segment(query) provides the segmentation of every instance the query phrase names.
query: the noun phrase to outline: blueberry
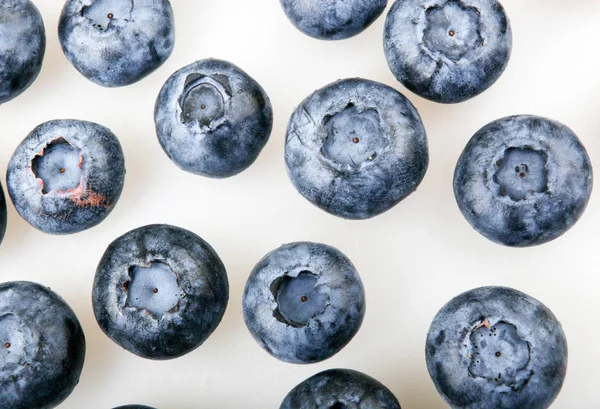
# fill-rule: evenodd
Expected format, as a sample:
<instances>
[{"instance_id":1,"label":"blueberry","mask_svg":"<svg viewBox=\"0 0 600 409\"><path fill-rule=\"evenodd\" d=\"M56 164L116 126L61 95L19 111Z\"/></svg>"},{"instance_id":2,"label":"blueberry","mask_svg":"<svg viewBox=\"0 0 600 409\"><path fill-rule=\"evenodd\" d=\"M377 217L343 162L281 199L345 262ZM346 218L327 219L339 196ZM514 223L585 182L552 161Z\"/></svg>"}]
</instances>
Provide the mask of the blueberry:
<instances>
[{"instance_id":1,"label":"blueberry","mask_svg":"<svg viewBox=\"0 0 600 409\"><path fill-rule=\"evenodd\" d=\"M155 409L153 408L148 406L140 405L126 405L122 406L113 409Z\"/></svg>"},{"instance_id":2,"label":"blueberry","mask_svg":"<svg viewBox=\"0 0 600 409\"><path fill-rule=\"evenodd\" d=\"M116 204L123 188L125 173L123 152L116 136L108 129L95 123L75 120L53 120L38 126L23 140L14 153L8 166L7 179L8 192L18 213L30 224L43 232L55 234L67 234L79 232L97 225L106 218Z\"/></svg>"},{"instance_id":3,"label":"blueberry","mask_svg":"<svg viewBox=\"0 0 600 409\"><path fill-rule=\"evenodd\" d=\"M314 38L326 40L337 40L349 38L362 32L376 20L383 12L387 4L387 0L281 0L281 4L288 18L300 31Z\"/></svg>"},{"instance_id":4,"label":"blueberry","mask_svg":"<svg viewBox=\"0 0 600 409\"><path fill-rule=\"evenodd\" d=\"M80 73L97 84L108 87L116 87L129 85L142 79L160 67L172 53L175 39L173 12L169 0L67 0L61 14L58 31L60 43L66 56Z\"/></svg>"},{"instance_id":5,"label":"blueberry","mask_svg":"<svg viewBox=\"0 0 600 409\"><path fill-rule=\"evenodd\" d=\"M361 372L345 369L331 369L317 374L309 378L298 385L288 394L279 409L401 409L399 402L388 388L373 378Z\"/></svg>"},{"instance_id":6,"label":"blueberry","mask_svg":"<svg viewBox=\"0 0 600 409\"><path fill-rule=\"evenodd\" d=\"M430 375L438 391L453 409L503 409L512 408L547 409L559 393L565 377L567 366L567 342L560 324L550 310L536 299L513 289L501 287L483 287L466 292L454 298L439 311L431 324L426 343L426 360Z\"/></svg>"},{"instance_id":7,"label":"blueberry","mask_svg":"<svg viewBox=\"0 0 600 409\"><path fill-rule=\"evenodd\" d=\"M501 4L495 0L397 0L389 11L385 27L384 42L385 53L390 68L398 80L410 90L418 95L433 101L443 103L458 103L469 99L488 89L501 75L507 66L512 48L512 34L509 21Z\"/></svg>"},{"instance_id":8,"label":"blueberry","mask_svg":"<svg viewBox=\"0 0 600 409\"><path fill-rule=\"evenodd\" d=\"M365 312L365 298L363 286L357 271L348 258L335 248L323 244L302 242L284 245L268 254L256 265L247 282L243 298L243 312L247 327L258 343L273 356L285 362L306 364L320 362L334 355L349 343L361 326Z\"/></svg>"},{"instance_id":9,"label":"blueberry","mask_svg":"<svg viewBox=\"0 0 600 409\"><path fill-rule=\"evenodd\" d=\"M347 79L336 82L318 90L302 102L292 115L288 126L285 150L285 158L289 176L300 193L315 205L332 214L350 219L363 219L375 216L390 209L414 191L423 179L428 165L428 150L426 134L418 112L408 99L394 89L379 83L361 79Z\"/></svg>"},{"instance_id":10,"label":"blueberry","mask_svg":"<svg viewBox=\"0 0 600 409\"><path fill-rule=\"evenodd\" d=\"M478 131L468 143L458 162L454 177L454 191L459 208L470 224L479 232L492 241L509 246L522 247L542 244L560 236L576 223L585 209L592 190L592 167L585 149L572 131L558 122L534 116L513 116L494 121Z\"/></svg>"},{"instance_id":11,"label":"blueberry","mask_svg":"<svg viewBox=\"0 0 600 409\"><path fill-rule=\"evenodd\" d=\"M220 259L211 246L198 236L184 229L167 225L149 225L131 231L113 241L104 254L95 275L92 301L97 322L106 335L123 348L141 357L159 360L177 358L197 348L213 333L223 317L229 299L229 287L226 271Z\"/></svg>"},{"instance_id":12,"label":"blueberry","mask_svg":"<svg viewBox=\"0 0 600 409\"><path fill-rule=\"evenodd\" d=\"M21 281L0 283L0 407L4 409L50 409L56 407L68 397L77 385L83 367L86 347L84 333L76 316L63 299L49 289L35 283Z\"/></svg>"},{"instance_id":13,"label":"blueberry","mask_svg":"<svg viewBox=\"0 0 600 409\"><path fill-rule=\"evenodd\" d=\"M31 85L40 73L45 52L46 43L45 30L42 18L38 10L30 0L3 0L0 4L0 104L11 100L19 95Z\"/></svg>"},{"instance_id":14,"label":"blueberry","mask_svg":"<svg viewBox=\"0 0 600 409\"><path fill-rule=\"evenodd\" d=\"M271 104L267 95L259 84L238 67L226 61L209 59L196 62L181 69L172 75L164 85L156 102L155 113L156 130L160 144L170 159L183 170L200 175L217 178L224 178L238 174L247 168L255 161L270 137L273 124L273 116Z\"/></svg>"}]
</instances>

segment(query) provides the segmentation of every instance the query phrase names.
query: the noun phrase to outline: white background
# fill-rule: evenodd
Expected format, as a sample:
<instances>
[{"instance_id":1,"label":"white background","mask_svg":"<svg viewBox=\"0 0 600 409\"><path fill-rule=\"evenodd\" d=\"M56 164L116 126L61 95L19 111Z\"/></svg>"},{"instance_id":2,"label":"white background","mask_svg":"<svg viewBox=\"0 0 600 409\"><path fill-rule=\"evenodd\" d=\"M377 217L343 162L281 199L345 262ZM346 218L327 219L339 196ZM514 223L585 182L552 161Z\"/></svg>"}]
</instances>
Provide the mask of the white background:
<instances>
[{"instance_id":1,"label":"white background","mask_svg":"<svg viewBox=\"0 0 600 409\"><path fill-rule=\"evenodd\" d=\"M517 288L544 302L562 322L569 342L569 366L565 385L553 409L599 408L600 358L598 314L600 203L596 191L581 221L563 237L541 247L517 250L495 245L473 231L457 209L452 190L452 177L457 158L470 137L487 122L512 114L536 114L556 119L572 128L587 148L593 162L600 163L600 75L600 1L590 0L503 0L512 23L514 47L509 67L495 86L477 98L458 105L439 105L416 97L396 82L384 59L382 43L384 16L360 36L340 42L317 41L301 34L287 20L277 0L173 0L177 36L175 52L162 68L141 82L122 89L105 89L86 80L69 64L59 47L56 30L62 0L37 0L47 28L48 45L43 70L36 83L19 98L0 107L0 166L4 169L17 145L38 124L55 118L89 119L111 128L120 139L126 155L127 176L123 194L112 214L96 228L66 237L45 235L23 222L9 202L9 228L0 249L0 280L33 280L52 287L74 308L85 330L88 350L80 384L60 409L106 409L126 403L143 403L162 409L277 408L289 390L304 379L326 368L345 367L360 370L380 380L394 392L404 409L445 409L425 367L424 342L431 319L444 303L465 290L484 285L503 285ZM361 222L343 220L322 212L300 196L288 180L283 161L285 129L293 108L314 90L340 78L357 76L384 82L406 94L418 108L429 135L431 166L419 190L386 214ZM221 325L202 347L181 358L165 362L146 361L121 349L99 330L91 308L91 286L97 264L109 242L134 227L157 222L175 224L201 235L217 250L229 272L231 300ZM244 284L256 261L283 243L301 240L321 241L341 249L355 264L366 287L367 311L363 326L352 342L336 356L317 365L299 366L282 363L268 355L253 340L242 321L241 300ZM207 56L230 60L253 76L266 90L274 105L275 123L271 139L256 163L243 174L227 180L213 180L186 173L171 163L158 144L153 125L153 103L164 81L180 67Z\"/></svg>"}]
</instances>

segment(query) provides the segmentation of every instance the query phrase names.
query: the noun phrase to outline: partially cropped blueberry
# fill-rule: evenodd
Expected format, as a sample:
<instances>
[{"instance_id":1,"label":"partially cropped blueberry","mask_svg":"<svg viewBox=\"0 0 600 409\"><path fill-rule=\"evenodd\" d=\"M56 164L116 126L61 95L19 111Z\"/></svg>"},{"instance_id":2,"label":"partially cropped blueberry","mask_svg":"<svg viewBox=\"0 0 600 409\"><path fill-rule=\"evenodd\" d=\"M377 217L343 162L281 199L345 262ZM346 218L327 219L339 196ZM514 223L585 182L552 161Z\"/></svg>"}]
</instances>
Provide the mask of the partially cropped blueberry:
<instances>
[{"instance_id":1,"label":"partially cropped blueberry","mask_svg":"<svg viewBox=\"0 0 600 409\"><path fill-rule=\"evenodd\" d=\"M512 34L509 21L501 4L496 0L396 0L389 12L385 26L384 43L386 57L390 68L398 80L411 91L420 96L436 102L445 103L458 103L469 99L488 89L501 75L507 66L512 48Z\"/></svg>"},{"instance_id":2,"label":"partially cropped blueberry","mask_svg":"<svg viewBox=\"0 0 600 409\"><path fill-rule=\"evenodd\" d=\"M349 343L361 326L365 312L365 298L363 285L355 268L347 257L335 248L323 244L304 242L285 244L268 254L256 265L247 282L243 298L243 312L246 325L257 342L274 357L286 362L304 364L320 362L334 355Z\"/></svg>"},{"instance_id":3,"label":"partially cropped blueberry","mask_svg":"<svg viewBox=\"0 0 600 409\"><path fill-rule=\"evenodd\" d=\"M224 178L233 176L245 170L255 161L270 137L273 124L272 106L268 97L260 85L241 69L227 61L208 59L196 62L181 69L172 75L164 85L156 101L155 114L156 130L160 144L170 159L183 170L196 174L216 178Z\"/></svg>"},{"instance_id":4,"label":"partially cropped blueberry","mask_svg":"<svg viewBox=\"0 0 600 409\"><path fill-rule=\"evenodd\" d=\"M8 165L7 178L8 192L17 211L31 225L44 232L55 234L67 234L79 232L90 228L98 224L107 217L117 203L123 187L125 174L124 157L119 141L109 129L95 123L76 120L53 120L38 126L23 140L14 153Z\"/></svg>"},{"instance_id":5,"label":"partially cropped blueberry","mask_svg":"<svg viewBox=\"0 0 600 409\"><path fill-rule=\"evenodd\" d=\"M375 379L363 373L347 369L331 369L319 373L307 379L295 387L286 397L279 409L401 409L398 400L388 388Z\"/></svg>"},{"instance_id":6,"label":"partially cropped blueberry","mask_svg":"<svg viewBox=\"0 0 600 409\"><path fill-rule=\"evenodd\" d=\"M140 405L124 405L126 406L121 406L113 409L155 409L153 408L148 406Z\"/></svg>"},{"instance_id":7,"label":"partially cropped blueberry","mask_svg":"<svg viewBox=\"0 0 600 409\"><path fill-rule=\"evenodd\" d=\"M75 314L62 298L47 288L35 283L19 281L0 284L0 407L4 409L50 409L56 407L70 395L78 383L84 362L86 346L83 330Z\"/></svg>"},{"instance_id":8,"label":"partially cropped blueberry","mask_svg":"<svg viewBox=\"0 0 600 409\"><path fill-rule=\"evenodd\" d=\"M469 142L458 161L454 177L454 192L460 210L473 228L492 241L509 246L520 247L539 245L559 237L576 223L586 208L592 189L592 167L586 151L577 137L569 128L555 121L535 116L513 116L497 120L487 125L476 133Z\"/></svg>"},{"instance_id":9,"label":"partially cropped blueberry","mask_svg":"<svg viewBox=\"0 0 600 409\"><path fill-rule=\"evenodd\" d=\"M399 92L383 84L362 79L347 79L336 82L316 91L298 106L292 116L288 125L285 149L286 166L291 180L302 195L318 207L334 215L350 219L366 219L387 211L416 190L423 178L428 166L428 149L426 133L416 108Z\"/></svg>"},{"instance_id":10,"label":"partially cropped blueberry","mask_svg":"<svg viewBox=\"0 0 600 409\"><path fill-rule=\"evenodd\" d=\"M567 342L560 324L550 310L536 299L513 289L501 287L483 287L466 292L454 298L441 309L433 320L426 340L426 360L430 375L439 393L453 409L506 409L511 408L545 409L550 406L560 391L567 369Z\"/></svg>"},{"instance_id":11,"label":"partially cropped blueberry","mask_svg":"<svg viewBox=\"0 0 600 409\"><path fill-rule=\"evenodd\" d=\"M80 73L97 84L108 87L116 87L129 85L142 79L160 67L172 53L175 39L174 16L169 0L66 0L59 22L59 39L65 55Z\"/></svg>"},{"instance_id":12,"label":"partially cropped blueberry","mask_svg":"<svg viewBox=\"0 0 600 409\"><path fill-rule=\"evenodd\" d=\"M41 70L45 52L46 43L45 30L42 18L38 10L30 0L3 0L0 4L0 104L11 100L19 95L24 91L35 81Z\"/></svg>"},{"instance_id":13,"label":"partially cropped blueberry","mask_svg":"<svg viewBox=\"0 0 600 409\"><path fill-rule=\"evenodd\" d=\"M212 247L197 235L181 228L167 225L150 225L133 230L118 238L108 247L99 264L94 280L92 301L97 322L106 335L123 348L141 357L159 360L177 358L197 348L214 332L223 317L229 299L229 286L225 267Z\"/></svg>"},{"instance_id":14,"label":"partially cropped blueberry","mask_svg":"<svg viewBox=\"0 0 600 409\"><path fill-rule=\"evenodd\" d=\"M314 38L326 40L339 40L348 38L359 34L372 24L383 12L387 4L387 0L279 0L288 18L300 31Z\"/></svg>"}]
</instances>

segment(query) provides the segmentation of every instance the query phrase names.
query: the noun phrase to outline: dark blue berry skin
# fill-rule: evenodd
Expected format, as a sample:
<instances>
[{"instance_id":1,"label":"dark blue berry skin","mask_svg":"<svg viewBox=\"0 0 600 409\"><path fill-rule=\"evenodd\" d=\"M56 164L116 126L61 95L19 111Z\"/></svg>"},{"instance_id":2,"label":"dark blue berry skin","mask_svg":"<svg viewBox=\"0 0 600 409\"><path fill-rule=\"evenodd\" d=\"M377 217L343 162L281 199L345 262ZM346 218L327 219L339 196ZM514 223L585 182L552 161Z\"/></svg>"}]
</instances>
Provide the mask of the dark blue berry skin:
<instances>
[{"instance_id":1,"label":"dark blue berry skin","mask_svg":"<svg viewBox=\"0 0 600 409\"><path fill-rule=\"evenodd\" d=\"M551 405L561 389L567 371L567 342L560 324L550 310L536 299L513 289L501 287L483 287L466 292L454 298L439 311L432 323L426 340L426 360L430 375L439 393L453 409L503 409L512 408L545 409Z\"/></svg>"},{"instance_id":2,"label":"dark blue berry skin","mask_svg":"<svg viewBox=\"0 0 600 409\"><path fill-rule=\"evenodd\" d=\"M35 283L20 281L0 284L0 407L4 409L50 409L56 407L70 395L78 383L84 362L86 347L84 333L75 314L62 298L47 288Z\"/></svg>"},{"instance_id":3,"label":"dark blue berry skin","mask_svg":"<svg viewBox=\"0 0 600 409\"><path fill-rule=\"evenodd\" d=\"M512 35L510 23L501 4L495 0L397 0L389 11L385 27L384 42L385 53L390 68L398 80L411 91L424 98L441 103L458 103L469 99L488 89L501 75L507 66L512 48Z\"/></svg>"},{"instance_id":4,"label":"dark blue berry skin","mask_svg":"<svg viewBox=\"0 0 600 409\"><path fill-rule=\"evenodd\" d=\"M106 87L117 87L129 85L142 79L160 67L173 52L175 37L174 19L171 5L168 0L96 0L92 1L74 0L67 0L61 14L58 30L60 43L66 56L78 71L91 81Z\"/></svg>"},{"instance_id":5,"label":"dark blue berry skin","mask_svg":"<svg viewBox=\"0 0 600 409\"><path fill-rule=\"evenodd\" d=\"M428 165L428 150L426 133L416 108L399 92L383 84L362 79L347 79L336 82L318 90L302 102L293 114L288 125L285 150L286 165L290 179L302 195L318 207L334 215L349 219L366 219L387 211L416 190L425 175Z\"/></svg>"},{"instance_id":6,"label":"dark blue berry skin","mask_svg":"<svg viewBox=\"0 0 600 409\"><path fill-rule=\"evenodd\" d=\"M454 192L460 210L472 227L491 241L508 246L523 247L543 244L560 236L573 226L584 212L592 191L593 178L590 160L585 149L575 134L567 127L555 121L539 117L522 115L503 118L490 123L476 133L469 142L458 161L454 177Z\"/></svg>"},{"instance_id":7,"label":"dark blue berry skin","mask_svg":"<svg viewBox=\"0 0 600 409\"><path fill-rule=\"evenodd\" d=\"M7 205L4 190L0 182L0 243L1 243L5 235L6 230L8 221L7 212Z\"/></svg>"},{"instance_id":8,"label":"dark blue berry skin","mask_svg":"<svg viewBox=\"0 0 600 409\"><path fill-rule=\"evenodd\" d=\"M289 20L301 31L307 35L321 40L339 40L348 38L359 34L372 24L383 12L387 4L387 0L281 0L281 4Z\"/></svg>"},{"instance_id":9,"label":"dark blue berry skin","mask_svg":"<svg viewBox=\"0 0 600 409\"><path fill-rule=\"evenodd\" d=\"M347 369L331 369L317 374L307 379L295 387L286 397L279 409L401 409L398 400L388 388L373 378L363 373Z\"/></svg>"},{"instance_id":10,"label":"dark blue berry skin","mask_svg":"<svg viewBox=\"0 0 600 409\"><path fill-rule=\"evenodd\" d=\"M19 95L31 85L40 73L45 52L46 43L45 30L42 18L38 10L30 0L3 0L0 4L0 104L11 100Z\"/></svg>"},{"instance_id":11,"label":"dark blue berry skin","mask_svg":"<svg viewBox=\"0 0 600 409\"><path fill-rule=\"evenodd\" d=\"M9 194L16 209L23 218L34 227L44 232L54 234L71 234L91 228L105 219L117 203L123 188L125 171L123 151L117 138L109 129L95 123L76 120L53 120L38 126L18 146L9 163L7 174L7 186Z\"/></svg>"},{"instance_id":12,"label":"dark blue berry skin","mask_svg":"<svg viewBox=\"0 0 600 409\"><path fill-rule=\"evenodd\" d=\"M229 299L229 286L225 268L213 248L198 236L184 229L167 225L149 225L131 231L117 239L108 247L100 262L94 279L92 301L97 322L106 335L123 348L143 358L162 360L177 358L199 347L215 330L223 317ZM172 283L155 281L141 300L136 300L133 293L138 279L133 273L158 264L165 265L172 276ZM174 303L160 312L148 307L159 296L174 297ZM175 288L172 293L166 294L171 285Z\"/></svg>"},{"instance_id":13,"label":"dark blue berry skin","mask_svg":"<svg viewBox=\"0 0 600 409\"><path fill-rule=\"evenodd\" d=\"M273 114L270 100L260 85L241 69L227 61L209 59L196 62L183 68L172 75L164 85L157 99L155 109L155 120L156 130L160 144L170 159L183 170L200 175L215 178L224 178L233 176L247 169L257 158L269 139L273 124Z\"/></svg>"},{"instance_id":14,"label":"dark blue berry skin","mask_svg":"<svg viewBox=\"0 0 600 409\"><path fill-rule=\"evenodd\" d=\"M319 362L329 358L345 347L359 330L365 314L365 298L363 285L355 268L347 257L335 248L323 244L304 242L285 244L268 254L256 265L247 282L243 298L243 313L247 327L259 345L276 358L289 363L307 364ZM303 310L308 305L309 311Z\"/></svg>"},{"instance_id":15,"label":"dark blue berry skin","mask_svg":"<svg viewBox=\"0 0 600 409\"><path fill-rule=\"evenodd\" d=\"M126 406L121 406L113 409L155 409L153 408L148 406L140 405L124 405Z\"/></svg>"}]
</instances>

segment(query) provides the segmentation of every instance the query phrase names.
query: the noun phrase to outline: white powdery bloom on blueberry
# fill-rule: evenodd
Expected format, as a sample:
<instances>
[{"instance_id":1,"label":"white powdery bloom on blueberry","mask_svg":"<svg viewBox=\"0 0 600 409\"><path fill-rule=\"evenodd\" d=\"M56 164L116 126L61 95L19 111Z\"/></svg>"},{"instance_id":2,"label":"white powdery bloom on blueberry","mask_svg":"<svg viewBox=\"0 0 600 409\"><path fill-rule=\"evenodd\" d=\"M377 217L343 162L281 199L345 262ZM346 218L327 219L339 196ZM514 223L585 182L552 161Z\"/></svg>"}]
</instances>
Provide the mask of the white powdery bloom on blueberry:
<instances>
[{"instance_id":1,"label":"white powdery bloom on blueberry","mask_svg":"<svg viewBox=\"0 0 600 409\"><path fill-rule=\"evenodd\" d=\"M390 10L386 21L384 39L385 54L390 68L398 80L411 91L420 96L441 103L458 103L474 97L489 88L501 75L507 66L512 48L512 35L510 23L501 4L496 0L397 0Z\"/></svg>"},{"instance_id":2,"label":"white powdery bloom on blueberry","mask_svg":"<svg viewBox=\"0 0 600 409\"><path fill-rule=\"evenodd\" d=\"M263 88L245 72L230 62L213 59L206 59L191 64L174 73L165 83L157 99L155 109L155 123L158 139L167 156L181 169L199 175L216 178L224 178L236 175L248 168L257 158L269 139L273 125L273 115L271 103Z\"/></svg>"},{"instance_id":3,"label":"white powdery bloom on blueberry","mask_svg":"<svg viewBox=\"0 0 600 409\"><path fill-rule=\"evenodd\" d=\"M387 4L387 0L281 0L281 4L288 18L300 31L314 38L325 40L340 40L355 36L363 31L373 23L383 12Z\"/></svg>"},{"instance_id":4,"label":"white powdery bloom on blueberry","mask_svg":"<svg viewBox=\"0 0 600 409\"><path fill-rule=\"evenodd\" d=\"M38 10L30 0L3 0L0 4L0 104L8 101L18 96L32 84L40 73L45 52L46 43L45 30L42 18Z\"/></svg>"},{"instance_id":5,"label":"white powdery bloom on blueberry","mask_svg":"<svg viewBox=\"0 0 600 409\"><path fill-rule=\"evenodd\" d=\"M514 408L547 409L559 393L565 378L567 367L567 342L561 326L550 310L539 301L519 291L503 287L483 287L463 293L451 300L438 312L430 327L426 343L426 359L429 373L439 393L453 409L497 409Z\"/></svg>"},{"instance_id":6,"label":"white powdery bloom on blueberry","mask_svg":"<svg viewBox=\"0 0 600 409\"><path fill-rule=\"evenodd\" d=\"M473 228L492 241L509 246L522 247L543 244L560 236L572 227L582 215L590 198L593 182L592 166L586 150L577 137L569 128L555 121L539 117L522 115L500 119L487 125L476 133L468 143L457 163L454 178L454 192L460 210Z\"/></svg>"},{"instance_id":7,"label":"white powdery bloom on blueberry","mask_svg":"<svg viewBox=\"0 0 600 409\"><path fill-rule=\"evenodd\" d=\"M428 149L426 133L416 108L399 92L383 84L362 79L348 79L338 81L314 92L297 107L290 120L287 131L285 150L286 167L291 180L299 192L307 199L320 208L334 215L350 219L366 219L387 211L416 190L423 178L428 166Z\"/></svg>"},{"instance_id":8,"label":"white powdery bloom on blueberry","mask_svg":"<svg viewBox=\"0 0 600 409\"><path fill-rule=\"evenodd\" d=\"M59 39L65 55L78 71L87 78L100 85L108 87L116 87L129 85L140 80L154 71L164 63L173 51L175 39L174 16L169 0L67 0L61 14L59 25Z\"/></svg>"},{"instance_id":9,"label":"white powdery bloom on blueberry","mask_svg":"<svg viewBox=\"0 0 600 409\"><path fill-rule=\"evenodd\" d=\"M18 213L34 227L44 232L54 234L67 234L76 233L90 228L102 222L110 213L120 198L124 183L125 175L124 155L117 137L108 129L96 123L76 120L53 120L38 126L26 137L16 149L9 163L7 173L7 189Z\"/></svg>"},{"instance_id":10,"label":"white powdery bloom on blueberry","mask_svg":"<svg viewBox=\"0 0 600 409\"><path fill-rule=\"evenodd\" d=\"M363 285L357 272L348 258L335 248L323 244L304 242L286 244L269 253L256 265L247 282L243 298L244 319L249 330L258 343L273 356L285 362L308 364L322 361L334 355L347 345L360 328L365 312L365 298Z\"/></svg>"}]
</instances>

